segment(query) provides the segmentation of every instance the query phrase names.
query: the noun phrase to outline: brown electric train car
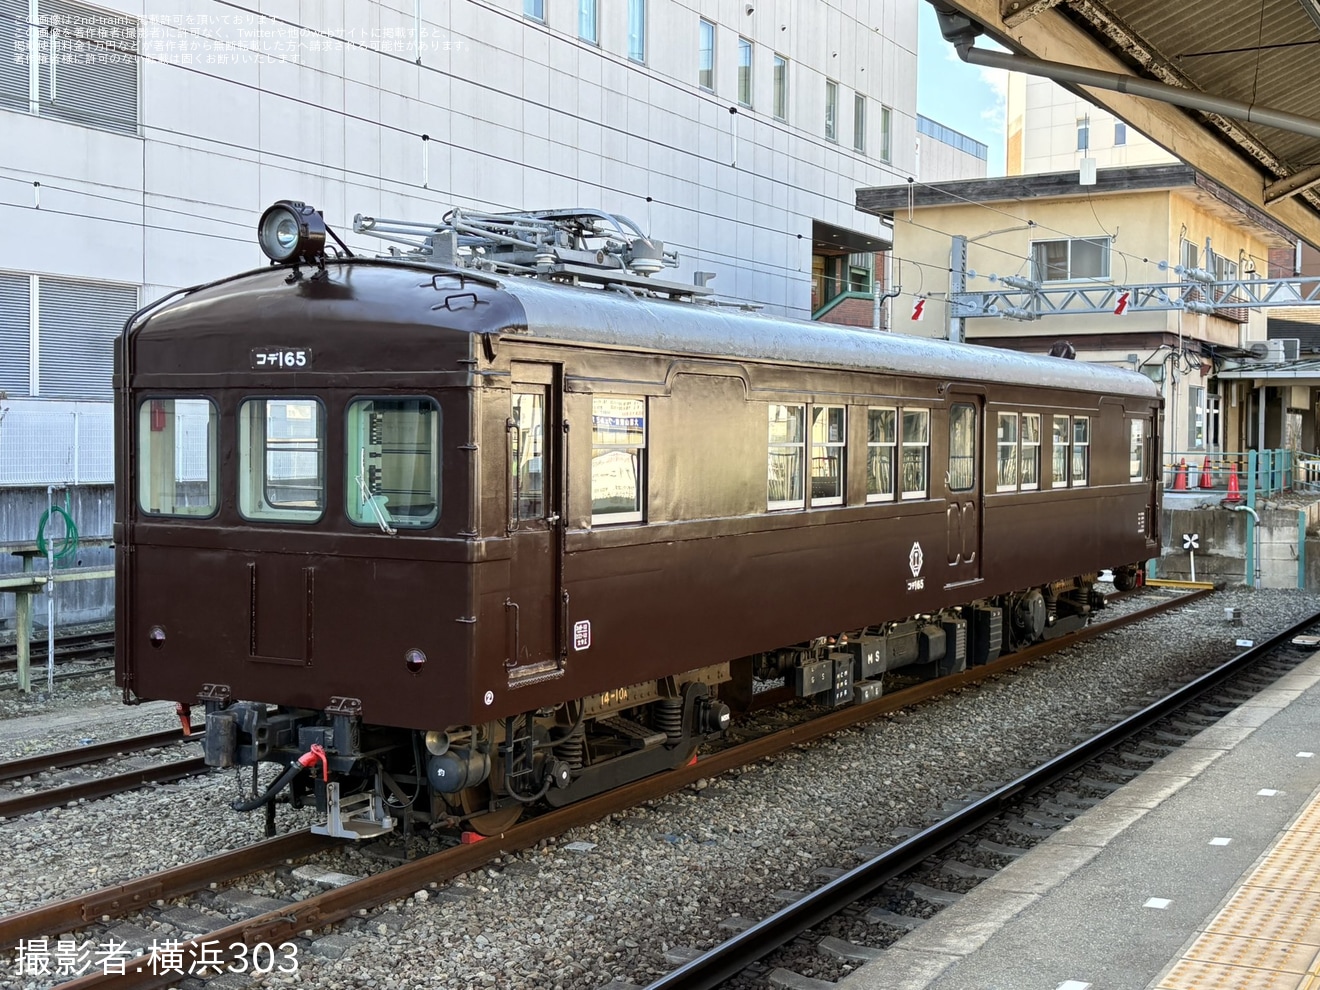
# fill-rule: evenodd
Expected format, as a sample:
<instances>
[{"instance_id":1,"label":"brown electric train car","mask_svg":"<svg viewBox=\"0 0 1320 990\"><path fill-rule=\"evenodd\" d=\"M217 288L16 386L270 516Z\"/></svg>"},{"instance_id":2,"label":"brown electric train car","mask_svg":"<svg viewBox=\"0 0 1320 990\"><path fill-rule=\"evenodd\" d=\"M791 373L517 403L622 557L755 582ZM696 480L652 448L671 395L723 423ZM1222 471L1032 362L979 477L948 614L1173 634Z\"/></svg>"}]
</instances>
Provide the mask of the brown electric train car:
<instances>
[{"instance_id":1,"label":"brown electric train car","mask_svg":"<svg viewBox=\"0 0 1320 990\"><path fill-rule=\"evenodd\" d=\"M117 678L126 700L165 699L206 709L206 759L216 767L252 767L252 792L239 809L316 801L331 834L372 835L406 821L464 820L485 833L507 827L529 802L563 803L684 762L752 696L754 680L780 679L799 696L834 705L875 697L888 670L946 674L1086 623L1102 568L1127 587L1159 549L1159 394L1147 378L1112 368L980 347L771 318L741 308L655 297L684 292L649 278L652 241L612 242L596 259L634 261L589 277L576 246L597 215L576 216L573 237L545 246L511 274L460 266L473 251L367 260L300 246L276 265L181 293L130 320L117 355ZM274 782L258 781L260 763L278 764Z\"/></svg>"}]
</instances>

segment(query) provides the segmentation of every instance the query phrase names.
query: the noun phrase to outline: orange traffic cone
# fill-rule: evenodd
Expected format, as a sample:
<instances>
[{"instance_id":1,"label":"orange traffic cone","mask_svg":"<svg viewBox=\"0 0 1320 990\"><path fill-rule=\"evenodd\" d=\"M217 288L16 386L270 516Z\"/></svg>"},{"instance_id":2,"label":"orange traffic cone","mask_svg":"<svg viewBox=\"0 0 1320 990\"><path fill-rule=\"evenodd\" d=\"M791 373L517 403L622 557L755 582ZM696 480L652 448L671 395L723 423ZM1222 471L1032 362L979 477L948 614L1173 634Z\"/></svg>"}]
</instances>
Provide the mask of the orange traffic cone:
<instances>
[{"instance_id":1,"label":"orange traffic cone","mask_svg":"<svg viewBox=\"0 0 1320 990\"><path fill-rule=\"evenodd\" d=\"M1187 478L1187 470L1186 459L1182 458L1176 470L1174 479L1173 490L1180 491L1184 491L1188 489Z\"/></svg>"},{"instance_id":2,"label":"orange traffic cone","mask_svg":"<svg viewBox=\"0 0 1320 990\"><path fill-rule=\"evenodd\" d=\"M1228 489L1225 502L1236 503L1243 501L1239 486L1235 464L1231 464L1228 485Z\"/></svg>"},{"instance_id":3,"label":"orange traffic cone","mask_svg":"<svg viewBox=\"0 0 1320 990\"><path fill-rule=\"evenodd\" d=\"M1204 460L1199 482L1199 487L1203 489L1209 489L1214 487L1214 481L1213 476L1210 470L1210 460L1208 455Z\"/></svg>"}]
</instances>

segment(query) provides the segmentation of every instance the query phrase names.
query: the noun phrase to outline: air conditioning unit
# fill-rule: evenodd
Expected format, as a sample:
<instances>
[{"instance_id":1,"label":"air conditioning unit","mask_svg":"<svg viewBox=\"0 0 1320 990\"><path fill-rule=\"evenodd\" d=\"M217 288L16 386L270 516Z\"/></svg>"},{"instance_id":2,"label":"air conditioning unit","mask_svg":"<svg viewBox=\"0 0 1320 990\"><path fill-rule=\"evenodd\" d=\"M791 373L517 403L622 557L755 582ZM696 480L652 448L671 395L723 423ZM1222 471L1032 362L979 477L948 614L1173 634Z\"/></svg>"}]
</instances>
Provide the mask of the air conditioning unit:
<instances>
[{"instance_id":1,"label":"air conditioning unit","mask_svg":"<svg viewBox=\"0 0 1320 990\"><path fill-rule=\"evenodd\" d=\"M1253 342L1250 346L1253 359L1265 363L1281 363L1299 360L1300 351L1300 338L1281 338Z\"/></svg>"}]
</instances>

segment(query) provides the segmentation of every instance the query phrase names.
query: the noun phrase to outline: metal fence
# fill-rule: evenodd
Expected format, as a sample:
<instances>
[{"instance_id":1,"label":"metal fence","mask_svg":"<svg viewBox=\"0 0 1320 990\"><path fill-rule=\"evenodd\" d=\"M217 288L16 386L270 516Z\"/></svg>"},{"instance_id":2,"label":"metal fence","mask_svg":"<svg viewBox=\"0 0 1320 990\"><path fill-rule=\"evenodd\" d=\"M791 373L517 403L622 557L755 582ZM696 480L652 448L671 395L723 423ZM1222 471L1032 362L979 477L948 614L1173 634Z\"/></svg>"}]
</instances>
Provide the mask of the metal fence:
<instances>
[{"instance_id":1,"label":"metal fence","mask_svg":"<svg viewBox=\"0 0 1320 990\"><path fill-rule=\"evenodd\" d=\"M1166 452L1163 471L1164 489L1169 492L1239 492L1245 498L1249 493L1261 496L1307 487L1312 477L1320 487L1320 458L1290 450L1269 449L1257 451L1236 452L1176 451Z\"/></svg>"},{"instance_id":2,"label":"metal fence","mask_svg":"<svg viewBox=\"0 0 1320 990\"><path fill-rule=\"evenodd\" d=\"M0 404L0 487L112 484L114 475L114 437L112 404L104 402L66 402L49 401Z\"/></svg>"}]
</instances>

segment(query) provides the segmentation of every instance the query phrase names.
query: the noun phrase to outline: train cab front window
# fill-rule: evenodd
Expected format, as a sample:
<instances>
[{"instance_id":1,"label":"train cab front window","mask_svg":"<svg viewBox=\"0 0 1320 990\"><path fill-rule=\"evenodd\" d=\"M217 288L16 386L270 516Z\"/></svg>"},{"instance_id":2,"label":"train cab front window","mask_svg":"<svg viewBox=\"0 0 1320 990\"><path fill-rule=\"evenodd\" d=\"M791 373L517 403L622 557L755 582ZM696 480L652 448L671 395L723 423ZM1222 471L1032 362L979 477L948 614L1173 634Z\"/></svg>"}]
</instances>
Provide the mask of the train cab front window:
<instances>
[{"instance_id":1,"label":"train cab front window","mask_svg":"<svg viewBox=\"0 0 1320 990\"><path fill-rule=\"evenodd\" d=\"M346 495L348 516L354 524L378 527L388 532L395 528L428 528L437 522L440 510L439 467L440 410L434 401L428 398L364 399L349 403L346 424Z\"/></svg>"},{"instance_id":2,"label":"train cab front window","mask_svg":"<svg viewBox=\"0 0 1320 990\"><path fill-rule=\"evenodd\" d=\"M313 522L323 515L325 499L325 416L321 404L314 398L250 399L242 403L239 412L239 511L247 519Z\"/></svg>"},{"instance_id":3,"label":"train cab front window","mask_svg":"<svg viewBox=\"0 0 1320 990\"><path fill-rule=\"evenodd\" d=\"M139 408L138 427L138 498L141 511L148 515L210 517L218 508L217 413L215 405L207 399L152 398L144 401Z\"/></svg>"}]
</instances>

